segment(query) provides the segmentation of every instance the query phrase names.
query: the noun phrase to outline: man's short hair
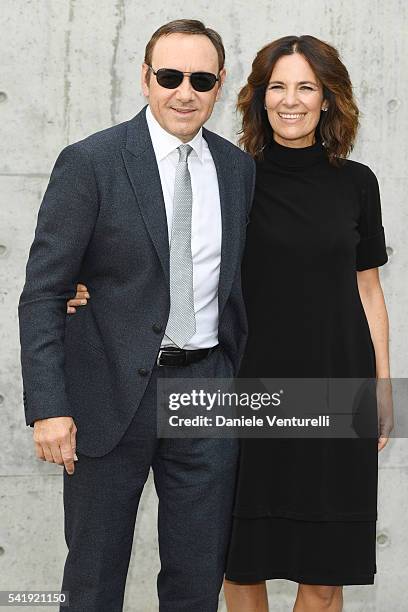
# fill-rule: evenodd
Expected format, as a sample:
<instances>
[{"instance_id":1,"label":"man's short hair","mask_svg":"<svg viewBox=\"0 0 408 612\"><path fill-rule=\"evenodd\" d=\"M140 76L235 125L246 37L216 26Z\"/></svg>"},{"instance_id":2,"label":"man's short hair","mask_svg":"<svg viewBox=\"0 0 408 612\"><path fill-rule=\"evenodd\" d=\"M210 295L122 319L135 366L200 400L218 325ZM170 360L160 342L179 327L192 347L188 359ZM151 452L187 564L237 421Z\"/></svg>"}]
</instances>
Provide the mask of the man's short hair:
<instances>
[{"instance_id":1,"label":"man's short hair","mask_svg":"<svg viewBox=\"0 0 408 612\"><path fill-rule=\"evenodd\" d=\"M214 46L217 52L218 57L219 71L224 67L225 59L225 49L220 35L214 30L206 27L201 21L197 20L182 19L180 20L175 20L165 24L155 31L146 46L144 61L147 65L151 66L153 50L156 43L159 38L172 34L177 33L196 35L202 35L207 36Z\"/></svg>"}]
</instances>

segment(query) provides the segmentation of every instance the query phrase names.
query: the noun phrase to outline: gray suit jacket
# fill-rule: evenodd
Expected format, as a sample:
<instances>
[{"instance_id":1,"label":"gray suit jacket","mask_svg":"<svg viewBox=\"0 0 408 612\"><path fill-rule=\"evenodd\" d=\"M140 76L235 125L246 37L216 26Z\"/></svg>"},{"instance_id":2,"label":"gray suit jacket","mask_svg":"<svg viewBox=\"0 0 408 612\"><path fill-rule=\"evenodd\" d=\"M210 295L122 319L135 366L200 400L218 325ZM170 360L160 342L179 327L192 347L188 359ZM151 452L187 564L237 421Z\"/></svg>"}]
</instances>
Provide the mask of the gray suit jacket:
<instances>
[{"instance_id":1,"label":"gray suit jacket","mask_svg":"<svg viewBox=\"0 0 408 612\"><path fill-rule=\"evenodd\" d=\"M169 248L166 215L159 173L145 116L145 108L130 120L92 135L65 148L58 157L39 211L37 225L26 269L26 279L19 303L19 314L24 407L27 426L36 420L57 416L73 416L78 427L77 450L91 456L100 456L110 451L119 441L130 422L145 390L160 347L169 313ZM247 324L240 283L240 266L255 181L255 164L250 157L228 141L204 128L203 133L213 157L218 177L222 218L222 249L218 297L219 305L219 342L232 374L237 372L246 340ZM86 307L79 307L74 315L66 315L66 301L74 295L78 280L89 287L91 297Z\"/></svg>"}]
</instances>

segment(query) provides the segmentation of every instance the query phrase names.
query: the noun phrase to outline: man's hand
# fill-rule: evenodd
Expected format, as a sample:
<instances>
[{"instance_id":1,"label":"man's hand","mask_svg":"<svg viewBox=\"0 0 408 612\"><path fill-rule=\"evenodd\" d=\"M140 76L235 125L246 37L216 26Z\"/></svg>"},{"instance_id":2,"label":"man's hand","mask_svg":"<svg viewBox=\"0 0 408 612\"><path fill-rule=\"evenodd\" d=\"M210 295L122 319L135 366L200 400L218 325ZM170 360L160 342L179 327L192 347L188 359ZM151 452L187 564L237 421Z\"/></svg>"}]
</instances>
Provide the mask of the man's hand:
<instances>
[{"instance_id":1,"label":"man's hand","mask_svg":"<svg viewBox=\"0 0 408 612\"><path fill-rule=\"evenodd\" d=\"M77 429L72 417L55 417L38 420L34 422L34 428L33 437L35 445L36 456L43 461L53 462L65 466L68 474L72 475L74 472L74 460L78 460L75 453L76 447L76 435Z\"/></svg>"},{"instance_id":2,"label":"man's hand","mask_svg":"<svg viewBox=\"0 0 408 612\"><path fill-rule=\"evenodd\" d=\"M77 291L75 297L71 299L67 302L67 313L71 314L76 313L76 306L87 305L87 300L90 296L86 286L82 284L77 284Z\"/></svg>"}]
</instances>

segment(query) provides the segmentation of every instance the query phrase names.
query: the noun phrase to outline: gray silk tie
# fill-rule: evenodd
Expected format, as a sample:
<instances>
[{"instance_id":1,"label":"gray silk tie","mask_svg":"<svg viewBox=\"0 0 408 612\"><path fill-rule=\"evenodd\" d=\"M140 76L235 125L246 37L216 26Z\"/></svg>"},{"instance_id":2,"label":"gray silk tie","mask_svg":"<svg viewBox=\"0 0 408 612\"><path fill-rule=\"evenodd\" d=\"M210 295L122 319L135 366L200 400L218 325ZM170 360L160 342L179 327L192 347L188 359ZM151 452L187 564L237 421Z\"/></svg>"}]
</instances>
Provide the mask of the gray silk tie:
<instances>
[{"instance_id":1,"label":"gray silk tie","mask_svg":"<svg viewBox=\"0 0 408 612\"><path fill-rule=\"evenodd\" d=\"M172 225L170 245L170 311L166 329L164 341L166 342L166 337L179 347L182 348L195 333L196 329L193 289L193 265L191 247L192 199L191 179L187 161L189 155L193 149L190 145L182 145L178 147L179 161L176 167Z\"/></svg>"}]
</instances>

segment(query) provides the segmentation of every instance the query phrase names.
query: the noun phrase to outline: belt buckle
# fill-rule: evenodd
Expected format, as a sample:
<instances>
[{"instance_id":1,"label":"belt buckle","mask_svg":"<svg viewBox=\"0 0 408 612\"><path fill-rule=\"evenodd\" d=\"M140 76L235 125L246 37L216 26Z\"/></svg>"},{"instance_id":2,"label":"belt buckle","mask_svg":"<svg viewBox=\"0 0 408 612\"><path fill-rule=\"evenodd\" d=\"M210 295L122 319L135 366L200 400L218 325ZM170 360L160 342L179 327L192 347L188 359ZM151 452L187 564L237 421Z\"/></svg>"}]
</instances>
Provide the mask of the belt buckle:
<instances>
[{"instance_id":1,"label":"belt buckle","mask_svg":"<svg viewBox=\"0 0 408 612\"><path fill-rule=\"evenodd\" d=\"M167 352L171 354L172 351L170 350L169 352L168 347L161 347L159 351L156 362L158 366L163 366L165 365L161 364L160 359L162 355L162 354ZM170 365L169 367L171 367Z\"/></svg>"},{"instance_id":2,"label":"belt buckle","mask_svg":"<svg viewBox=\"0 0 408 612\"><path fill-rule=\"evenodd\" d=\"M160 359L160 358L162 354L165 349L164 348L160 348L157 358L156 362L157 366L161 366Z\"/></svg>"},{"instance_id":3,"label":"belt buckle","mask_svg":"<svg viewBox=\"0 0 408 612\"><path fill-rule=\"evenodd\" d=\"M170 355L174 352L170 349L169 351L169 347L161 347L159 351L156 362L158 366L163 366L164 368L164 364L161 363L161 358L162 354L168 352L166 353ZM174 363L176 364L167 364L166 368L167 367L179 367L186 364L186 362L182 364Z\"/></svg>"}]
</instances>

